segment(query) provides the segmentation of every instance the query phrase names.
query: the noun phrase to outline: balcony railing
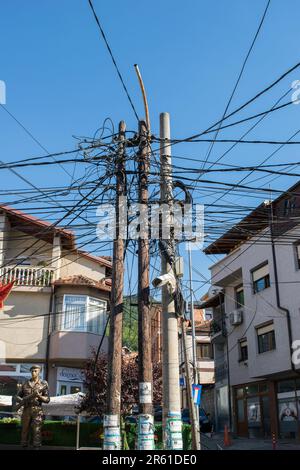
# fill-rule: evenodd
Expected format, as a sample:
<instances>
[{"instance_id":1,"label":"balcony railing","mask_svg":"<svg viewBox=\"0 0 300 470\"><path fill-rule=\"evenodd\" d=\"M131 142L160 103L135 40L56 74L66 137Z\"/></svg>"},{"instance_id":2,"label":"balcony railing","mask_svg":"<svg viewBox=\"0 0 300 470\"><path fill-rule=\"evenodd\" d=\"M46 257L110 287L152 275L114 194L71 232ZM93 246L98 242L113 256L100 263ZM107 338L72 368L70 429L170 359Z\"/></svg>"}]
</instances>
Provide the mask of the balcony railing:
<instances>
[{"instance_id":1,"label":"balcony railing","mask_svg":"<svg viewBox=\"0 0 300 470\"><path fill-rule=\"evenodd\" d=\"M49 287L53 281L54 275L54 269L52 269L36 266L17 267L11 266L7 266L1 269L1 280L3 284L5 284L15 280L15 286L20 286Z\"/></svg>"}]
</instances>

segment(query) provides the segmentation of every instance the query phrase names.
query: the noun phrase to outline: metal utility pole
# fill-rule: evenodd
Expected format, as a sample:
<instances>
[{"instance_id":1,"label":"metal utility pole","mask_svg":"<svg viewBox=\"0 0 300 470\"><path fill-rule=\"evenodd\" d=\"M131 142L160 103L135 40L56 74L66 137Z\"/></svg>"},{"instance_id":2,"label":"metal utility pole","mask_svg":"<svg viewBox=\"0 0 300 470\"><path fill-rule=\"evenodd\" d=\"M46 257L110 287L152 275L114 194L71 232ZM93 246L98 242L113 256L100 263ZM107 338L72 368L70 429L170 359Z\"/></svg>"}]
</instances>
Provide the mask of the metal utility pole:
<instances>
[{"instance_id":1,"label":"metal utility pole","mask_svg":"<svg viewBox=\"0 0 300 470\"><path fill-rule=\"evenodd\" d=\"M191 247L188 243L189 263L189 274L190 296L190 314L192 333L192 346L193 368L193 372L194 384L200 384L199 375L197 364L196 345L195 323L194 314L193 288L192 273L192 268ZM199 413L199 409L198 405L193 403L192 401L196 416L197 420L196 422L197 426L197 438L200 447L200 430Z\"/></svg>"},{"instance_id":2,"label":"metal utility pole","mask_svg":"<svg viewBox=\"0 0 300 470\"><path fill-rule=\"evenodd\" d=\"M200 450L199 429L199 421L193 401L192 387L190 375L189 359L188 358L189 356L187 351L186 332L186 326L183 318L181 322L182 336L183 348L184 352L185 370L186 381L187 395L189 407L190 416L192 428L192 440L193 450Z\"/></svg>"},{"instance_id":3,"label":"metal utility pole","mask_svg":"<svg viewBox=\"0 0 300 470\"><path fill-rule=\"evenodd\" d=\"M182 449L182 429L179 376L178 326L178 319L175 310L174 294L170 290L170 286L167 284L162 286L162 326L163 348L163 437L165 449ZM165 219L162 223L168 227L172 227L173 217L173 200L172 175L170 137L170 118L168 113L160 113L160 137L161 141L160 150L161 176L161 203L169 205L169 211ZM164 244L170 249L161 249L161 275L170 274L174 276L174 261L175 259L174 240L172 232L170 229L170 239L166 240Z\"/></svg>"},{"instance_id":4,"label":"metal utility pole","mask_svg":"<svg viewBox=\"0 0 300 470\"><path fill-rule=\"evenodd\" d=\"M108 353L108 374L107 397L107 413L104 417L104 439L103 450L120 450L121 446L120 421L121 403L121 369L122 347L122 328L123 306L124 266L124 241L122 237L122 232L120 212L120 198L125 195L125 134L126 126L124 120L119 123L119 145L116 164L116 229L115 238L113 244L113 261L112 280L111 301L109 342Z\"/></svg>"},{"instance_id":5,"label":"metal utility pole","mask_svg":"<svg viewBox=\"0 0 300 470\"><path fill-rule=\"evenodd\" d=\"M138 336L139 390L139 412L138 439L138 448L141 450L154 450L154 427L152 397L153 393L152 386L153 379L152 376L151 337L151 326L149 292L149 243L148 220L148 176L150 161L149 155L150 151L148 129L145 121L139 121L139 140L138 163L139 185L140 221L140 227L138 245Z\"/></svg>"}]
</instances>

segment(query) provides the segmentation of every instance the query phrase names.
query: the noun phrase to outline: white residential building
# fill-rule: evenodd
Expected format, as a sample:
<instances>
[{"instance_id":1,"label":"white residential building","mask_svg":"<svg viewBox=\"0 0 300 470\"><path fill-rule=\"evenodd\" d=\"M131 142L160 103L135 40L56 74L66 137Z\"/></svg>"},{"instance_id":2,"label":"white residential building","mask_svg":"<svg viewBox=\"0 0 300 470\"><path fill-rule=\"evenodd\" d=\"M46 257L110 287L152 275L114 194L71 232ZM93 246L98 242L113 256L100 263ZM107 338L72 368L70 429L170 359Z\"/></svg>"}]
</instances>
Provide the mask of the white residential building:
<instances>
[{"instance_id":1,"label":"white residential building","mask_svg":"<svg viewBox=\"0 0 300 470\"><path fill-rule=\"evenodd\" d=\"M270 436L273 431L279 436L299 438L300 400L300 365L292 360L293 342L300 339L300 184L296 184L271 204L263 203L235 226L204 250L206 254L215 255L219 259L211 268L211 287L207 298L201 304L202 308L213 308L212 341L214 345L215 369L215 399L217 426L221 431L227 423L239 436L258 437ZM225 255L221 260L219 255Z\"/></svg>"}]
</instances>

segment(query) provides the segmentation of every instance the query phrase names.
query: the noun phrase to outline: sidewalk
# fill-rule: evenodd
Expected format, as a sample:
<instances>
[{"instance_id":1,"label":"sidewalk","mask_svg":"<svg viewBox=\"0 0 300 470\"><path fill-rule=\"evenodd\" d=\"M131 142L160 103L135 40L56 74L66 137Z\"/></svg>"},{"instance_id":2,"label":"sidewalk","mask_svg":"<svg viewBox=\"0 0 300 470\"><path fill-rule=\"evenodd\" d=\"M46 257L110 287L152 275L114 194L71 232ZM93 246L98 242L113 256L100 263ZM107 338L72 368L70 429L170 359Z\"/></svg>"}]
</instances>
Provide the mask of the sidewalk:
<instances>
[{"instance_id":1,"label":"sidewalk","mask_svg":"<svg viewBox=\"0 0 300 470\"><path fill-rule=\"evenodd\" d=\"M23 449L20 445L4 444L0 444L0 451L5 450L10 450L8 451L17 450L25 452L28 450L33 450L32 446L27 449ZM75 450L75 447L71 447L55 446L48 446L44 445L38 450L52 450Z\"/></svg>"},{"instance_id":2,"label":"sidewalk","mask_svg":"<svg viewBox=\"0 0 300 470\"><path fill-rule=\"evenodd\" d=\"M267 439L258 439L240 438L236 437L231 439L232 445L224 447L223 435L218 433L214 434L210 440L204 438L204 444L212 450L216 448L220 450L273 450L271 438ZM300 450L300 442L293 440L279 439L276 444L276 450Z\"/></svg>"}]
</instances>

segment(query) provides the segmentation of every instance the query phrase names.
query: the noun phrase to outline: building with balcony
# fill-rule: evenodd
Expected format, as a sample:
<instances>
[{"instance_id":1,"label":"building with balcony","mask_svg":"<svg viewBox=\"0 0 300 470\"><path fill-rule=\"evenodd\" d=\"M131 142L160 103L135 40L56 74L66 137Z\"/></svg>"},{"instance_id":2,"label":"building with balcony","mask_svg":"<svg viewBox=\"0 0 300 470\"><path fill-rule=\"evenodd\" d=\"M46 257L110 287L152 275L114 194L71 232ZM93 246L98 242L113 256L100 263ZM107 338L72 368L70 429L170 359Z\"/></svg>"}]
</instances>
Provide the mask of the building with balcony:
<instances>
[{"instance_id":1,"label":"building with balcony","mask_svg":"<svg viewBox=\"0 0 300 470\"><path fill-rule=\"evenodd\" d=\"M196 339L196 353L198 376L203 387L202 400L202 407L214 417L214 403L213 399L214 379L214 365L213 350L210 335L210 330L211 320L206 320L205 311L194 305L194 311ZM162 362L162 350L163 346L162 339L162 312L161 303L157 302L151 302L151 327L152 349L152 362ZM187 321L186 337L188 359L190 364L190 372L192 376L193 360L192 345L191 322ZM185 371L183 344L182 338L180 333L181 329L181 320L179 320L179 334L178 343L181 378L184 379ZM181 380L181 396L182 408L188 407L187 401L186 384L185 380Z\"/></svg>"},{"instance_id":2,"label":"building with balcony","mask_svg":"<svg viewBox=\"0 0 300 470\"><path fill-rule=\"evenodd\" d=\"M0 254L1 280L3 284L15 280L14 286L0 314L0 394L10 395L16 392L18 384L30 375L29 369L33 362L41 365L43 377L48 380L51 395L71 393L83 390L82 369L93 348L97 348L105 332L111 285L111 259L82 251L76 248L76 240L73 232L55 227L51 224L9 207L0 208ZM108 340L105 335L101 349L106 352Z\"/></svg>"},{"instance_id":3,"label":"building with balcony","mask_svg":"<svg viewBox=\"0 0 300 470\"><path fill-rule=\"evenodd\" d=\"M211 339L214 347L216 389L215 394L216 419L218 429L223 430L226 423L240 436L257 437L270 436L273 431L277 436L300 439L300 363L294 349L300 337L300 298L299 294L300 274L300 200L299 195L300 183L292 187L273 202L266 201L204 250L206 254L213 255L217 261L211 267L211 287L207 296L201 304L202 308L211 308L213 312L212 335Z\"/></svg>"},{"instance_id":4,"label":"building with balcony","mask_svg":"<svg viewBox=\"0 0 300 470\"><path fill-rule=\"evenodd\" d=\"M212 346L210 333L211 329L211 321L206 319L205 311L201 309L195 302L194 309L196 360L196 364L198 380L202 387L201 405L205 410L209 414L214 422L214 385L215 381L214 358L214 351ZM193 383L194 382L193 371L193 355L192 332L191 322L188 320L186 323L186 346L188 359L190 366L190 375ZM179 345L179 356L181 373L182 379L184 379L185 373L185 362L182 338L180 334ZM185 380L182 380L182 405L184 408L188 407L186 384Z\"/></svg>"}]
</instances>

